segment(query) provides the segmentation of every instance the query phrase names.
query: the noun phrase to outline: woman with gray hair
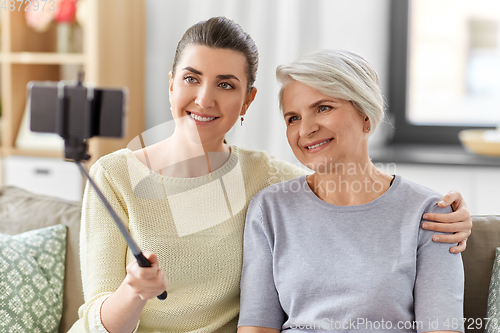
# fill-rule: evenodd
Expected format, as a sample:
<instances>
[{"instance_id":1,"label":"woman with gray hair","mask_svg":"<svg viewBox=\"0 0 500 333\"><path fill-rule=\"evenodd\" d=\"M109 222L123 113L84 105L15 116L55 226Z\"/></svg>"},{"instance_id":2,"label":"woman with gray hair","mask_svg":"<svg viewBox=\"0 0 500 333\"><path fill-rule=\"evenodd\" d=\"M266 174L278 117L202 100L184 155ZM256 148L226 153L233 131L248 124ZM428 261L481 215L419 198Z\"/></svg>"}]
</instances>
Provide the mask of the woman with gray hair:
<instances>
[{"instance_id":1,"label":"woman with gray hair","mask_svg":"<svg viewBox=\"0 0 500 333\"><path fill-rule=\"evenodd\" d=\"M350 51L317 51L290 64L278 67L277 76L281 84L280 104L287 127L288 142L299 161L315 172L270 186L254 196L248 208L245 228L239 328L238 333L258 333L311 331L360 332L463 332L462 318L464 276L460 255L450 253L447 246L432 241L433 232L421 229L424 214L450 212L450 208L439 208L440 194L395 175L386 174L375 167L368 156L368 138L383 118L383 102L377 74L366 60Z\"/></svg>"}]
</instances>

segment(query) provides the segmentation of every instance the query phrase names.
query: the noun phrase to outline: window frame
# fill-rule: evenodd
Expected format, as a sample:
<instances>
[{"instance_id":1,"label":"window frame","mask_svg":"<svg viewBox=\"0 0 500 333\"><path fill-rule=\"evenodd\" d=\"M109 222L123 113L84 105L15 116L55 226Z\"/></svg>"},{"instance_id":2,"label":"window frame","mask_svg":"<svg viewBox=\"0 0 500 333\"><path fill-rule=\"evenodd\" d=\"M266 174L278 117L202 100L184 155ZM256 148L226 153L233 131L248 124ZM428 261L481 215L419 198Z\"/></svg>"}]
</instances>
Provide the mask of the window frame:
<instances>
[{"instance_id":1,"label":"window frame","mask_svg":"<svg viewBox=\"0 0 500 333\"><path fill-rule=\"evenodd\" d=\"M408 85L408 67L410 13L410 2L414 0L391 0L390 11L389 76L388 111L394 118L395 131L392 139L392 143L399 144L430 144L453 145L460 145L458 134L461 130L476 128L493 129L493 126L482 126L478 125L474 126L418 125L408 122L406 115L407 107Z\"/></svg>"}]
</instances>

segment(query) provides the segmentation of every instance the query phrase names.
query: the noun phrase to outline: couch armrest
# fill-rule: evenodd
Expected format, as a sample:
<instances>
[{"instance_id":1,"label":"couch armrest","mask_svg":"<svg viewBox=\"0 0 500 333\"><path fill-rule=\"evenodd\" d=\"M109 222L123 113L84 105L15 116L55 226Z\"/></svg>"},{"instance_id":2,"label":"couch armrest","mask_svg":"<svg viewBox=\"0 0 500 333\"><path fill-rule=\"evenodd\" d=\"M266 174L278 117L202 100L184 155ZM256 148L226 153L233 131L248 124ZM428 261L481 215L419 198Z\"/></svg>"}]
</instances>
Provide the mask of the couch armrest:
<instances>
[{"instance_id":1,"label":"couch armrest","mask_svg":"<svg viewBox=\"0 0 500 333\"><path fill-rule=\"evenodd\" d=\"M472 216L473 224L472 233L468 239L467 248L462 254L464 266L465 276L464 309L464 318L470 320L464 324L471 323L470 318L486 318L488 294L496 248L500 246L500 215L490 215L486 216ZM472 332L483 332L483 329L479 330L475 330Z\"/></svg>"}]
</instances>

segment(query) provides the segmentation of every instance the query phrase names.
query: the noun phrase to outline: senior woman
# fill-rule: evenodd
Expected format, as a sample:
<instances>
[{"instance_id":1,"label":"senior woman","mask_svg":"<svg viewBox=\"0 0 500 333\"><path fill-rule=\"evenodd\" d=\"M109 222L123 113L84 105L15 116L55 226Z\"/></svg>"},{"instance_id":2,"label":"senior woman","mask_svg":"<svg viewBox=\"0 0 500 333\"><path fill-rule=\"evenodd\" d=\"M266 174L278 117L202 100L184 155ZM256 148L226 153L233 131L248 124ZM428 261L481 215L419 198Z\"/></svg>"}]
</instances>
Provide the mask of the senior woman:
<instances>
[{"instance_id":1,"label":"senior woman","mask_svg":"<svg viewBox=\"0 0 500 333\"><path fill-rule=\"evenodd\" d=\"M239 333L260 332L346 331L373 332L434 332L463 331L461 325L464 277L461 256L450 253L446 245L431 241L434 233L420 228L424 213L449 213L450 208L439 208L440 194L395 175L386 174L373 166L368 153L368 138L383 118L383 101L376 72L365 59L349 51L317 51L289 65L277 67L277 77L281 83L280 104L287 127L288 142L299 161L312 169L314 173L270 186L256 195L250 203L245 226Z\"/></svg>"}]
</instances>

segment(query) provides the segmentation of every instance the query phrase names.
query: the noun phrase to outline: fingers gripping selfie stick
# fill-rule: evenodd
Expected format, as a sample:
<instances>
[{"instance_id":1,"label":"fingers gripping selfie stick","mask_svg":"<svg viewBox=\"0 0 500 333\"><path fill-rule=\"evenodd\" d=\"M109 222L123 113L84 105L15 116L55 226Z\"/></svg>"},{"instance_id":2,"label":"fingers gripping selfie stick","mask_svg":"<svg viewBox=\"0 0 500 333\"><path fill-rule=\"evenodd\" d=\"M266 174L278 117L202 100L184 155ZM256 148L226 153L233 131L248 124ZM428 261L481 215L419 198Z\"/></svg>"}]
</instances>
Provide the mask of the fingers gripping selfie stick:
<instances>
[{"instance_id":1,"label":"fingers gripping selfie stick","mask_svg":"<svg viewBox=\"0 0 500 333\"><path fill-rule=\"evenodd\" d=\"M38 132L58 133L65 141L65 159L73 160L87 179L112 217L136 259L140 267L151 267L151 264L142 252L119 217L113 209L103 194L80 162L91 157L87 154L88 146L87 139L96 136L111 136L118 137L122 136L122 123L124 104L124 90L96 89L83 85L83 72L79 72L77 85L69 85L61 81L57 85L44 83L29 83L27 88L31 90L30 98L31 112L31 130ZM163 300L167 298L167 292L165 291L156 298ZM121 126L113 126L117 121ZM47 119L52 120L51 124Z\"/></svg>"}]
</instances>

